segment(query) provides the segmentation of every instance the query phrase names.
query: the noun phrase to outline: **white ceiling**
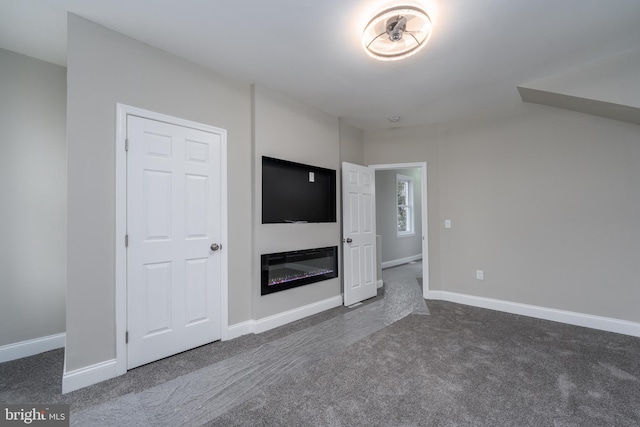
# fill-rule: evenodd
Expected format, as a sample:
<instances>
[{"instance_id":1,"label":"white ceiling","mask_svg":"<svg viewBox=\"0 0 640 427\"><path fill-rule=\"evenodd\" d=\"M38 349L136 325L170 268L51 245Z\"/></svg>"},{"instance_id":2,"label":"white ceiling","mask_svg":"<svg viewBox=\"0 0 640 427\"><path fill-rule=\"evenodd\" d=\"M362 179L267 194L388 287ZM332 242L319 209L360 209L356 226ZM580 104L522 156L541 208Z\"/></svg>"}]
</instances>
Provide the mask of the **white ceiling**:
<instances>
[{"instance_id":1,"label":"white ceiling","mask_svg":"<svg viewBox=\"0 0 640 427\"><path fill-rule=\"evenodd\" d=\"M521 101L516 86L622 53L640 48L640 0L422 0L434 21L433 33L428 45L417 54L403 61L379 62L367 56L361 46L360 35L368 18L389 0L0 0L0 47L62 65L66 64L66 11L70 12L243 82L260 84L321 109L362 129L371 129L442 122L471 115L481 109L494 109ZM401 115L401 122L392 124L386 118Z\"/></svg>"}]
</instances>

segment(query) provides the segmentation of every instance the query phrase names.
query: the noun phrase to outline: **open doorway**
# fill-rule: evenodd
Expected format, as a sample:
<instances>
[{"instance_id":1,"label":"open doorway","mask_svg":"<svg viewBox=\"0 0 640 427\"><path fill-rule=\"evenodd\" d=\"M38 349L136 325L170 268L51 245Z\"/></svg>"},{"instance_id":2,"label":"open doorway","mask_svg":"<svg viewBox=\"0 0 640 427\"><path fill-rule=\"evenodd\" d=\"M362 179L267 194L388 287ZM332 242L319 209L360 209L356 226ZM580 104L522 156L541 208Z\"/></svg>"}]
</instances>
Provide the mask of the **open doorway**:
<instances>
[{"instance_id":1,"label":"open doorway","mask_svg":"<svg viewBox=\"0 0 640 427\"><path fill-rule=\"evenodd\" d=\"M412 262L422 262L422 296L427 299L429 288L427 191L427 162L414 163L388 164L369 166L375 171L376 193L376 231L379 241L376 245L380 247L380 264L383 269Z\"/></svg>"}]
</instances>

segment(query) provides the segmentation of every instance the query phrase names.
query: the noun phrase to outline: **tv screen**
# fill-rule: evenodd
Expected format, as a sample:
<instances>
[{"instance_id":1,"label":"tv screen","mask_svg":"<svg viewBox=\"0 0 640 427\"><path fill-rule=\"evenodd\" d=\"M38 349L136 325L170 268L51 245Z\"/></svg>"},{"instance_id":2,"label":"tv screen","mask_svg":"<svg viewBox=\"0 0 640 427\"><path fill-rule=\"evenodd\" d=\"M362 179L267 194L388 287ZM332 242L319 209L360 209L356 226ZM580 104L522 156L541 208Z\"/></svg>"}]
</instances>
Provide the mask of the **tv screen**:
<instances>
[{"instance_id":1,"label":"tv screen","mask_svg":"<svg viewBox=\"0 0 640 427\"><path fill-rule=\"evenodd\" d=\"M306 222L312 223L336 222L336 171L328 169L262 156L262 224Z\"/></svg>"}]
</instances>

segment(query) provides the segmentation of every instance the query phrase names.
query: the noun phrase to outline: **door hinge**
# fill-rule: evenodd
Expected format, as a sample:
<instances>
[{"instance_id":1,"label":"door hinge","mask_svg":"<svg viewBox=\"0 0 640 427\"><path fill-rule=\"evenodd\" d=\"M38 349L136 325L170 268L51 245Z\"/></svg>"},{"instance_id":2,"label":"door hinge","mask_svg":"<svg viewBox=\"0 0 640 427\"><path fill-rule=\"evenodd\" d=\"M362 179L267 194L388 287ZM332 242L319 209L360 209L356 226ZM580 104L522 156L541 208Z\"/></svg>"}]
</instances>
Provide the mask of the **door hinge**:
<instances>
[{"instance_id":1,"label":"door hinge","mask_svg":"<svg viewBox=\"0 0 640 427\"><path fill-rule=\"evenodd\" d=\"M125 151L128 151L129 149L129 141L127 137L125 140Z\"/></svg>"},{"instance_id":2,"label":"door hinge","mask_svg":"<svg viewBox=\"0 0 640 427\"><path fill-rule=\"evenodd\" d=\"M128 247L129 241L128 234L126 234L125 237L125 247Z\"/></svg>"},{"instance_id":3,"label":"door hinge","mask_svg":"<svg viewBox=\"0 0 640 427\"><path fill-rule=\"evenodd\" d=\"M129 339L129 335L127 330L125 333L125 343L128 344Z\"/></svg>"}]
</instances>

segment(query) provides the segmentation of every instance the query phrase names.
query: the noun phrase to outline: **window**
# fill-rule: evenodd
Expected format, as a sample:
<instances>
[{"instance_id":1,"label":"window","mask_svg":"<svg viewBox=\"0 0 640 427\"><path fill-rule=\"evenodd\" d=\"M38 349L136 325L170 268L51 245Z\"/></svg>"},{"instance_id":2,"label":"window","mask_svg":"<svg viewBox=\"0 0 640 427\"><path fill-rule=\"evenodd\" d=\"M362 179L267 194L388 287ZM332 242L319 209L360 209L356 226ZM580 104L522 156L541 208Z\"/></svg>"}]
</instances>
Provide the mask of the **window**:
<instances>
[{"instance_id":1,"label":"window","mask_svg":"<svg viewBox=\"0 0 640 427\"><path fill-rule=\"evenodd\" d=\"M398 236L414 234L413 205L413 178L399 174L396 176L397 186L397 232Z\"/></svg>"}]
</instances>

